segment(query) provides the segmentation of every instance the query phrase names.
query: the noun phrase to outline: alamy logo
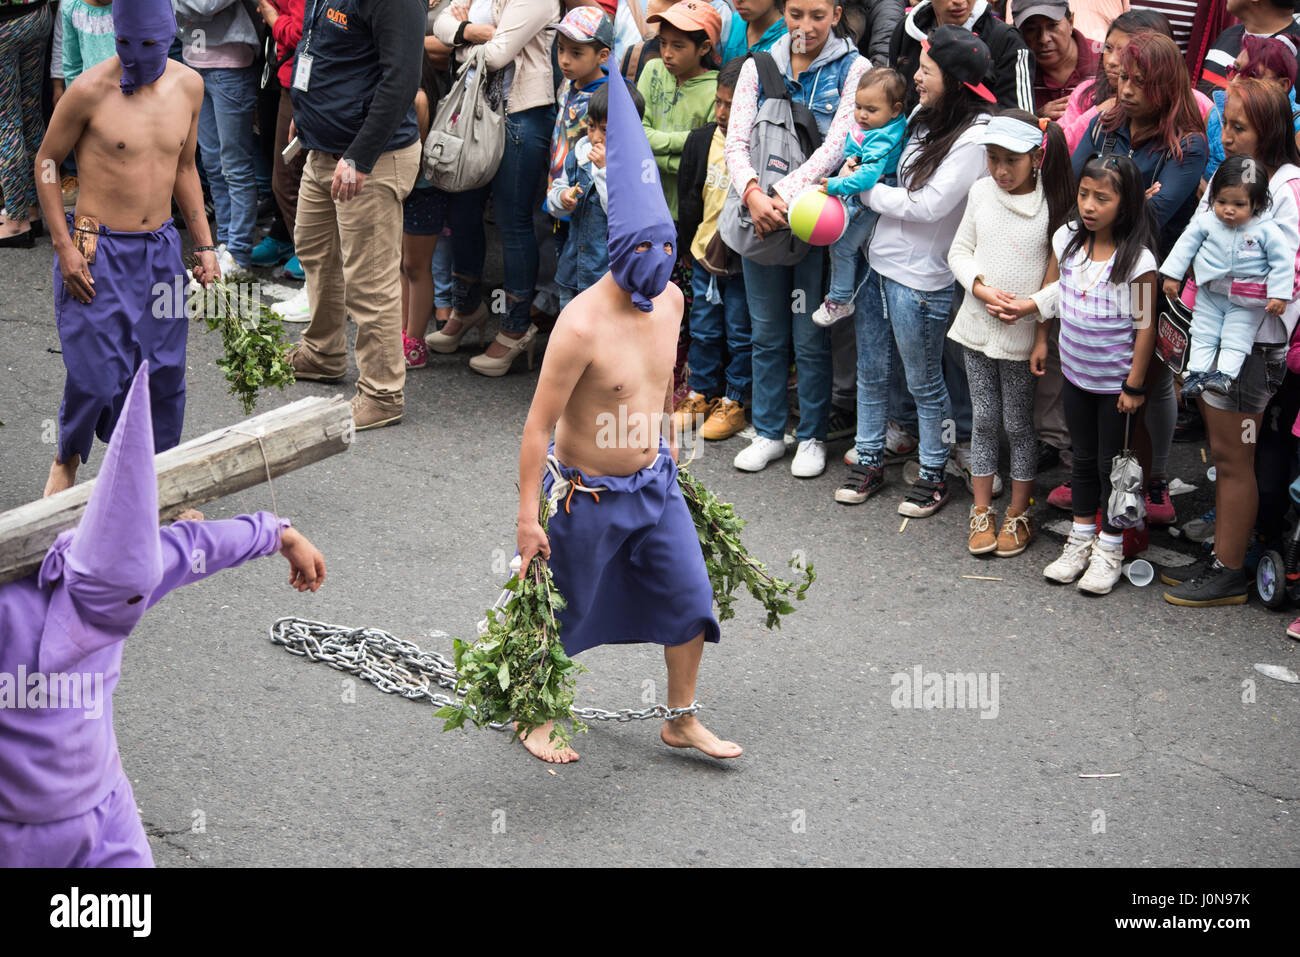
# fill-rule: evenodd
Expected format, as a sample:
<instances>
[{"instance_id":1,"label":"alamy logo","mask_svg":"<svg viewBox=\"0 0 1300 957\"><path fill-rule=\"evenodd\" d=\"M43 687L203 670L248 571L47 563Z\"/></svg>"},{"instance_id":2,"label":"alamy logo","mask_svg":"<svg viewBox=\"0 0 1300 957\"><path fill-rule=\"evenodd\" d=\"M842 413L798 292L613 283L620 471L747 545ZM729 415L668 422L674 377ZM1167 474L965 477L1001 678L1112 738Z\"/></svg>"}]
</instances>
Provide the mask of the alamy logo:
<instances>
[{"instance_id":1,"label":"alamy logo","mask_svg":"<svg viewBox=\"0 0 1300 957\"><path fill-rule=\"evenodd\" d=\"M59 709L82 709L85 718L94 720L103 716L103 673L28 673L25 667L20 665L15 673L0 673L0 709L18 710Z\"/></svg>"},{"instance_id":2,"label":"alamy logo","mask_svg":"<svg viewBox=\"0 0 1300 957\"><path fill-rule=\"evenodd\" d=\"M151 930L151 894L81 894L78 887L73 886L68 894L56 894L51 899L50 926L56 928L130 928L134 937L149 937Z\"/></svg>"},{"instance_id":3,"label":"alamy logo","mask_svg":"<svg viewBox=\"0 0 1300 957\"><path fill-rule=\"evenodd\" d=\"M901 672L891 675L891 705L897 709L979 709L981 719L997 718L999 710L999 691L1000 673L951 673L925 672L919 663L909 672Z\"/></svg>"}]
</instances>

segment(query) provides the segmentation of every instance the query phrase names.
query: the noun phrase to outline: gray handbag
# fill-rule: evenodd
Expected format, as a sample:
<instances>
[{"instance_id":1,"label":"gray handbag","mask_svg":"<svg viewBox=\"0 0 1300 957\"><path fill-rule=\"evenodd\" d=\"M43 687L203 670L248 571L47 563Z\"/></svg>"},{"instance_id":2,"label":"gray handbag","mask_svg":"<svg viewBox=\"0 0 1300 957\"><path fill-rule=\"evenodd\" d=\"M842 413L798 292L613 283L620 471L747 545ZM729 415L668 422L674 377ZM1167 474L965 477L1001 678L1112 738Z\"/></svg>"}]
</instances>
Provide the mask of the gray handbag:
<instances>
[{"instance_id":1,"label":"gray handbag","mask_svg":"<svg viewBox=\"0 0 1300 957\"><path fill-rule=\"evenodd\" d=\"M462 192L484 186L492 180L500 164L505 144L505 104L492 95L494 85L484 63L484 47L476 47L459 69L451 90L438 104L423 150L424 176L436 187L448 192Z\"/></svg>"}]
</instances>

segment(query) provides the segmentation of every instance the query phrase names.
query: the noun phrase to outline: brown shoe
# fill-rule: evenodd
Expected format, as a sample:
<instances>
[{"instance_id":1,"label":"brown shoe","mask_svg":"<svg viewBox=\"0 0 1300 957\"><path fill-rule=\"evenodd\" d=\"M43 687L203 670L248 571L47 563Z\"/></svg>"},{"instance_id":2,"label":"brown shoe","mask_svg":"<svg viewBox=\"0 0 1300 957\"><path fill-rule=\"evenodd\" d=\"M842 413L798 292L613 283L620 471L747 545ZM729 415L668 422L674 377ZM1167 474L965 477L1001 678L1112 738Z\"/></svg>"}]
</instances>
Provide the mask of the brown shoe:
<instances>
[{"instance_id":1,"label":"brown shoe","mask_svg":"<svg viewBox=\"0 0 1300 957\"><path fill-rule=\"evenodd\" d=\"M746 422L744 407L741 403L724 398L715 407L698 432L701 438L715 441L724 440L737 434L745 428Z\"/></svg>"},{"instance_id":2,"label":"brown shoe","mask_svg":"<svg viewBox=\"0 0 1300 957\"><path fill-rule=\"evenodd\" d=\"M301 342L292 347L287 355L288 360L293 368L296 379L334 383L342 381L344 377L343 373L334 374L329 372L313 358Z\"/></svg>"},{"instance_id":3,"label":"brown shoe","mask_svg":"<svg viewBox=\"0 0 1300 957\"><path fill-rule=\"evenodd\" d=\"M976 555L986 554L995 550L998 545L998 537L995 531L996 523L996 514L989 507L979 507L972 505L970 513L969 550L971 554Z\"/></svg>"},{"instance_id":4,"label":"brown shoe","mask_svg":"<svg viewBox=\"0 0 1300 957\"><path fill-rule=\"evenodd\" d=\"M1009 508L1005 515L1003 524L996 540L996 555L1000 557L1012 557L1025 551L1033 536L1032 522L1027 513L1014 511Z\"/></svg>"},{"instance_id":5,"label":"brown shoe","mask_svg":"<svg viewBox=\"0 0 1300 957\"><path fill-rule=\"evenodd\" d=\"M697 392L691 391L678 405L673 415L674 426L679 433L695 429L703 421L708 419L720 402L720 399L709 399Z\"/></svg>"},{"instance_id":6,"label":"brown shoe","mask_svg":"<svg viewBox=\"0 0 1300 957\"><path fill-rule=\"evenodd\" d=\"M403 415L402 406L384 406L374 399L359 392L351 400L352 410L355 430L359 432L399 423Z\"/></svg>"}]
</instances>

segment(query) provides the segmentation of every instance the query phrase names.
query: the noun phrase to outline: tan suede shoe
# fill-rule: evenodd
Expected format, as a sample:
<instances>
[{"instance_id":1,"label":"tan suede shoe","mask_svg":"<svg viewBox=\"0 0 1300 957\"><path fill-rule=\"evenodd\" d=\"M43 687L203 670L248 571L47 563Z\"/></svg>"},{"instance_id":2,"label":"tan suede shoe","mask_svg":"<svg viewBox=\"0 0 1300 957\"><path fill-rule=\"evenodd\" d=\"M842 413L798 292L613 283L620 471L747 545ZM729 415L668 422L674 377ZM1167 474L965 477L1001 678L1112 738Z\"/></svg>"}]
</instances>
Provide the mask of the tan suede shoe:
<instances>
[{"instance_id":1,"label":"tan suede shoe","mask_svg":"<svg viewBox=\"0 0 1300 957\"><path fill-rule=\"evenodd\" d=\"M723 397L713 409L711 413L700 429L699 434L703 439L716 441L724 440L737 434L746 427L745 407L740 403Z\"/></svg>"},{"instance_id":2,"label":"tan suede shoe","mask_svg":"<svg viewBox=\"0 0 1300 957\"><path fill-rule=\"evenodd\" d=\"M1008 509L1005 515L1003 524L997 536L996 553L997 557L1012 557L1025 551L1033 536L1032 522L1027 513L1018 512Z\"/></svg>"},{"instance_id":3,"label":"tan suede shoe","mask_svg":"<svg viewBox=\"0 0 1300 957\"><path fill-rule=\"evenodd\" d=\"M972 506L970 513L969 550L971 554L976 555L986 554L997 549L996 515L991 508Z\"/></svg>"}]
</instances>

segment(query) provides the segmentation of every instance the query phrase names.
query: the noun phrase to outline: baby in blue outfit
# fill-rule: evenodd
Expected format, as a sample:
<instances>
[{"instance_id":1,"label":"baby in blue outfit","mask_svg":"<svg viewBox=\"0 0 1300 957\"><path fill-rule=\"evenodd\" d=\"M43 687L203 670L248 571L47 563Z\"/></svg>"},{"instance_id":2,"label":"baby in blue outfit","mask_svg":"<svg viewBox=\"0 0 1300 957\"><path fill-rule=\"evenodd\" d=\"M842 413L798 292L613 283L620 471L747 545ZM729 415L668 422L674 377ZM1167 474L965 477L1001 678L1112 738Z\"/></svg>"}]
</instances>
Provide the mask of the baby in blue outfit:
<instances>
[{"instance_id":1,"label":"baby in blue outfit","mask_svg":"<svg viewBox=\"0 0 1300 957\"><path fill-rule=\"evenodd\" d=\"M1190 266L1197 284L1187 375L1182 394L1188 400L1206 391L1227 395L1252 349L1265 313L1280 316L1292 296L1296 249L1289 247L1279 226L1258 216L1270 205L1266 171L1252 157L1239 155L1228 158L1216 171L1210 185L1211 209L1195 215L1161 267L1166 297L1176 298L1182 280Z\"/></svg>"},{"instance_id":2,"label":"baby in blue outfit","mask_svg":"<svg viewBox=\"0 0 1300 957\"><path fill-rule=\"evenodd\" d=\"M826 300L812 315L813 322L825 327L853 314L858 253L870 236L878 217L877 213L863 206L857 194L869 189L882 179L895 175L904 142L907 123L903 113L905 84L901 75L890 68L874 68L862 74L855 97L854 117L857 126L848 133L845 144L845 163L840 175L823 181L826 193L843 199L851 218L843 236L831 246L831 278Z\"/></svg>"}]
</instances>

